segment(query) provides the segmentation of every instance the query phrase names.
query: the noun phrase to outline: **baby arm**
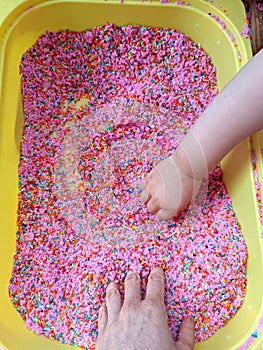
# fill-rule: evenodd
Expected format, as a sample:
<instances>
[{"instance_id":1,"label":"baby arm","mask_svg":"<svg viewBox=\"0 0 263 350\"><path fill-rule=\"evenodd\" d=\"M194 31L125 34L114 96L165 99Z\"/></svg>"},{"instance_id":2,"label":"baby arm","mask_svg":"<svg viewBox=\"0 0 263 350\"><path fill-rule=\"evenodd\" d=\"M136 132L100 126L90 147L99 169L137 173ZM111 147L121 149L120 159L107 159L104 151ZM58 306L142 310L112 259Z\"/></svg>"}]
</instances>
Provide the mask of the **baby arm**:
<instances>
[{"instance_id":1,"label":"baby arm","mask_svg":"<svg viewBox=\"0 0 263 350\"><path fill-rule=\"evenodd\" d=\"M141 200L146 203L149 211L157 214L160 219L168 219L175 215L186 206L194 197L197 192L203 177L235 146L245 138L263 127L263 49L247 64L240 71L220 93L200 117L178 146L173 155L160 162L146 177L142 185Z\"/></svg>"}]
</instances>

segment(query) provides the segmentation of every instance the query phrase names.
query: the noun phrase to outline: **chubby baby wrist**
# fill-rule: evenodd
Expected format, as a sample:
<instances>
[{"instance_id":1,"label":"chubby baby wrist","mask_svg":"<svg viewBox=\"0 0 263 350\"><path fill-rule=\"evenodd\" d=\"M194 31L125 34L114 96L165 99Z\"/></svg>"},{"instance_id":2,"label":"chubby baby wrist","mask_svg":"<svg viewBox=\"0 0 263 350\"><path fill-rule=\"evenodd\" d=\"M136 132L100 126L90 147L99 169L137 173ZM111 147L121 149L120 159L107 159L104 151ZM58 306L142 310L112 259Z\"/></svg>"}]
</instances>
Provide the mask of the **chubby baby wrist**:
<instances>
[{"instance_id":1,"label":"chubby baby wrist","mask_svg":"<svg viewBox=\"0 0 263 350\"><path fill-rule=\"evenodd\" d=\"M191 179L199 181L202 180L207 173L208 169L205 157L204 156L201 151L198 155L190 153L190 149L188 152L183 146L179 144L175 151L171 156L172 159L178 169L186 176Z\"/></svg>"}]
</instances>

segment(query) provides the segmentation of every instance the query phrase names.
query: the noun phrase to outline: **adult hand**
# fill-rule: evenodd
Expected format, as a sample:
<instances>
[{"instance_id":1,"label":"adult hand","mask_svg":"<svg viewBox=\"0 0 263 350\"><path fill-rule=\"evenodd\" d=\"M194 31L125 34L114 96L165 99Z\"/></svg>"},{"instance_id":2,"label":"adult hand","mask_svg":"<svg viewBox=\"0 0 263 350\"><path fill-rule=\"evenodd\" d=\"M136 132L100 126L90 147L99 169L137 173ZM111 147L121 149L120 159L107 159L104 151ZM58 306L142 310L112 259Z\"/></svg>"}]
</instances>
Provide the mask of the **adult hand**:
<instances>
[{"instance_id":1,"label":"adult hand","mask_svg":"<svg viewBox=\"0 0 263 350\"><path fill-rule=\"evenodd\" d=\"M164 300L164 275L162 269L158 267L153 270L149 276L146 295L143 301L141 297L141 283L139 275L131 271L127 275L125 282L125 292L123 306L117 283L111 283L108 287L106 293L106 302L103 303L99 311L98 322L98 337L95 350L189 350L194 349L194 320L190 317L185 318L181 325L177 342L174 341L169 331L165 309Z\"/></svg>"}]
</instances>

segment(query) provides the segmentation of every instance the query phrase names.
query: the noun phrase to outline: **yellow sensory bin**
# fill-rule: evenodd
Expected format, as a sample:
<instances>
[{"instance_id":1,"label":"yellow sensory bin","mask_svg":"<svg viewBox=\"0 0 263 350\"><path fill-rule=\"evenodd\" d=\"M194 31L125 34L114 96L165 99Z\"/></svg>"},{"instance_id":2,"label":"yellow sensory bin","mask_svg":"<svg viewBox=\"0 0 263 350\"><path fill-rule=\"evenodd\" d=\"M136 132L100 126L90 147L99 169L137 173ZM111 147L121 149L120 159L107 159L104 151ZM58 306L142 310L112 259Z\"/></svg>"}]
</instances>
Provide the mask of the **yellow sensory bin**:
<instances>
[{"instance_id":1,"label":"yellow sensory bin","mask_svg":"<svg viewBox=\"0 0 263 350\"><path fill-rule=\"evenodd\" d=\"M223 88L228 82L252 56L250 41L242 33L246 20L245 8L240 0L216 0L210 1L202 0L170 1L110 0L0 0L0 207L0 349L5 350L40 350L71 349L75 347L62 344L39 336L28 330L9 299L8 288L15 248L18 183L18 164L23 126L23 116L19 66L23 53L34 44L38 37L46 31L70 30L80 31L110 22L119 25L135 24L147 26L174 28L187 35L210 55L216 68L219 91ZM262 163L260 153L263 136L259 133L244 141L221 162L225 183L233 202L233 207L241 226L248 247L247 276L247 294L242 306L231 320L213 336L202 343L196 343L195 350L263 349L263 266L262 225L259 208L259 195L257 196L250 152L253 144L258 159L257 166L259 180L262 175Z\"/></svg>"}]
</instances>

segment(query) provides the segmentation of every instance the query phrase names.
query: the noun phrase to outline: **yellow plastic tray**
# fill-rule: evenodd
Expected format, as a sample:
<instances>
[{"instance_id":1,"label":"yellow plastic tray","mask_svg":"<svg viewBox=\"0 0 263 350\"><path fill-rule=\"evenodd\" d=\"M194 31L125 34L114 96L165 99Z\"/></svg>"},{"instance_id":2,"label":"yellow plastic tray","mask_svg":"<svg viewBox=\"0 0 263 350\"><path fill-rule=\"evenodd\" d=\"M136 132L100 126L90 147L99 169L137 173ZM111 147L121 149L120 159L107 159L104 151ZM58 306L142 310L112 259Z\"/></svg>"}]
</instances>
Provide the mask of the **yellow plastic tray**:
<instances>
[{"instance_id":1,"label":"yellow plastic tray","mask_svg":"<svg viewBox=\"0 0 263 350\"><path fill-rule=\"evenodd\" d=\"M11 350L37 350L72 349L73 347L61 344L41 337L30 332L10 302L7 290L12 268L12 261L15 248L17 197L18 181L17 170L23 121L19 73L19 65L21 56L36 40L46 30L54 31L64 29L79 31L109 22L113 22L118 25L135 24L175 28L188 35L202 46L212 58L217 70L218 83L220 90L251 57L250 41L242 37L240 33L245 22L245 12L240 0L215 0L211 3L207 1L197 0L189 0L190 6L177 5L174 0L169 4L160 4L159 0L150 2L126 1L121 5L119 0L114 1L62 0L0 0L0 270L0 348ZM244 304L232 320L207 341L196 345L196 349L205 349L218 350L237 349L247 342L251 342L250 349L263 349L263 331L259 332L261 318L262 327L262 294L263 276L261 226L255 198L251 163L249 156L249 142L245 139L222 163L225 182L233 201L233 206L241 225L248 247L248 257L247 274L248 278L247 293ZM207 13L215 15L226 24L225 29ZM229 31L235 37L235 43L229 38ZM258 331L257 339L250 335Z\"/></svg>"}]
</instances>

